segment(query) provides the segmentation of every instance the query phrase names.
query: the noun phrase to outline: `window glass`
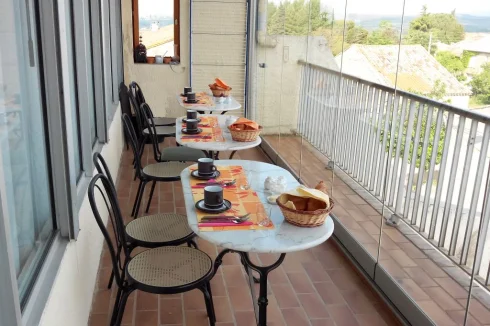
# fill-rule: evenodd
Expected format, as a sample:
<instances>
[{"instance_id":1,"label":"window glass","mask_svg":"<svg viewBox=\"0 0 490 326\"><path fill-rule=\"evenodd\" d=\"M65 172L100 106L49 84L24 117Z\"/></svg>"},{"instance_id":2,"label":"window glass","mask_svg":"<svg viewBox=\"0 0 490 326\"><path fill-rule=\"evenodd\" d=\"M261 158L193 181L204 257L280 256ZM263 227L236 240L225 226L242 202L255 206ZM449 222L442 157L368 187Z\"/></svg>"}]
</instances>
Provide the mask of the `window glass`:
<instances>
[{"instance_id":1,"label":"window glass","mask_svg":"<svg viewBox=\"0 0 490 326\"><path fill-rule=\"evenodd\" d=\"M2 2L2 20L0 24L0 43L7 46L0 47L0 193L2 214L8 221L13 251L13 257L21 301L23 305L29 294L29 290L35 279L53 232L53 213L51 203L49 164L46 147L45 115L46 111L41 96L42 85L37 54L40 50L37 46L34 13L31 1L20 1L8 0Z\"/></svg>"},{"instance_id":2,"label":"window glass","mask_svg":"<svg viewBox=\"0 0 490 326\"><path fill-rule=\"evenodd\" d=\"M139 33L143 43L147 49L147 56L156 56L154 55L168 56L172 57L176 51L174 48L174 0L168 0L164 1L160 0L138 0L139 26Z\"/></svg>"}]
</instances>

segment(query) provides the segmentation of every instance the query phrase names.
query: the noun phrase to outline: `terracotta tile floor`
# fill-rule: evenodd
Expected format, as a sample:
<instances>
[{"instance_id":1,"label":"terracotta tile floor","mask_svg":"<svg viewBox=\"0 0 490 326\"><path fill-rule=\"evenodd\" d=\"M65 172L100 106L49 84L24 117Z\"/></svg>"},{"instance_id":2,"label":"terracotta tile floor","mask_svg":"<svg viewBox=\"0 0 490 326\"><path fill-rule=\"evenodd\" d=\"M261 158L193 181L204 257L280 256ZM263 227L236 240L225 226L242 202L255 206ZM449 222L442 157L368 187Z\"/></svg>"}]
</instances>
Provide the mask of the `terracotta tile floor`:
<instances>
[{"instance_id":1,"label":"terracotta tile floor","mask_svg":"<svg viewBox=\"0 0 490 326\"><path fill-rule=\"evenodd\" d=\"M308 325L313 326L400 325L391 312L338 249L333 241L329 240L316 248L287 255L284 263L270 275L268 316L269 326L287 325L292 326ZM195 326L208 325L202 293L195 290L184 294L160 296L135 291L128 301L122 325L150 326L177 325ZM226 255L224 264L211 283L217 316L217 326L255 326L254 316L250 293L243 270L236 256ZM115 286L111 292L106 286L111 270L108 253L104 248L101 257L98 279L94 294L92 309L89 326L107 325L115 294ZM163 212L185 213L181 182L159 183L150 208L150 213ZM123 213L128 221L137 186L132 180L133 173L131 165L132 157L127 151L123 153L117 189ZM263 161L268 161L259 149L239 152L236 158ZM217 255L219 248L199 238L198 246L213 258ZM275 260L276 255L269 254L251 255L257 263L268 264ZM145 156L147 163L154 162L147 146ZM222 157L227 157L228 153L221 153Z\"/></svg>"},{"instance_id":2,"label":"terracotta tile floor","mask_svg":"<svg viewBox=\"0 0 490 326\"><path fill-rule=\"evenodd\" d=\"M381 240L379 263L412 298L437 325L462 325L468 294L469 276L422 239L409 227L404 225L394 228L382 223L382 217L374 207L379 207L379 202L375 201L368 202L359 195L366 192L348 177L336 172L334 177L331 170L325 169L328 159L300 137L288 136L267 136L266 140L279 154L295 172L306 185L313 186L320 180L325 180L330 188L333 184L332 196L337 204L333 211L336 217L347 229L356 240L363 244L372 257L376 259L378 252L378 245ZM487 291L482 288L474 289L470 305L469 325L490 325L490 297Z\"/></svg>"}]
</instances>

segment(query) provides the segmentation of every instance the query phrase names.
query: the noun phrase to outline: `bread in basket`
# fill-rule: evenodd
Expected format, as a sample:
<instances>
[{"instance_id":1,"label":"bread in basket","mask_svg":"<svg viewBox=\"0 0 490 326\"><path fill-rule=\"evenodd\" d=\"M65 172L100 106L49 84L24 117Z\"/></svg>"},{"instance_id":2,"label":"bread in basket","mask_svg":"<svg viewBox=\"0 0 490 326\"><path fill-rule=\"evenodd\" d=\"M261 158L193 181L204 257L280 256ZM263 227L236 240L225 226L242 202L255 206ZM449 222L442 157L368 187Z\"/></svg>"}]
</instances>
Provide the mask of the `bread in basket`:
<instances>
[{"instance_id":1,"label":"bread in basket","mask_svg":"<svg viewBox=\"0 0 490 326\"><path fill-rule=\"evenodd\" d=\"M285 220L294 225L302 227L314 227L322 225L334 207L334 201L323 192L317 189L311 189L301 186L295 190L280 195L276 200L277 205L279 206L285 218Z\"/></svg>"}]
</instances>

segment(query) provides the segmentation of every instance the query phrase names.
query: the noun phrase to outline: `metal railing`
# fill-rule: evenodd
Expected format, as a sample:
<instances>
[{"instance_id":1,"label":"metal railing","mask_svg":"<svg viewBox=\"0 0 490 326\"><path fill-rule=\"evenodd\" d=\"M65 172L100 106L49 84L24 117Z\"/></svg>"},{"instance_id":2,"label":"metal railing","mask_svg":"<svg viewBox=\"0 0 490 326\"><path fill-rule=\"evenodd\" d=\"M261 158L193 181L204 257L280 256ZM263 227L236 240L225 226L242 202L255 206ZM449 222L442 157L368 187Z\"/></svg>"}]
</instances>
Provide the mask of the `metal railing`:
<instances>
[{"instance_id":1,"label":"metal railing","mask_svg":"<svg viewBox=\"0 0 490 326\"><path fill-rule=\"evenodd\" d=\"M371 82L312 64L299 61L302 67L299 107L298 131L304 138L384 205L465 270L470 272L475 261L475 276L484 286L489 284L490 246L486 245L489 241L490 197L485 190L489 164L490 117L429 99L418 95ZM477 244L480 223L482 237Z\"/></svg>"}]
</instances>

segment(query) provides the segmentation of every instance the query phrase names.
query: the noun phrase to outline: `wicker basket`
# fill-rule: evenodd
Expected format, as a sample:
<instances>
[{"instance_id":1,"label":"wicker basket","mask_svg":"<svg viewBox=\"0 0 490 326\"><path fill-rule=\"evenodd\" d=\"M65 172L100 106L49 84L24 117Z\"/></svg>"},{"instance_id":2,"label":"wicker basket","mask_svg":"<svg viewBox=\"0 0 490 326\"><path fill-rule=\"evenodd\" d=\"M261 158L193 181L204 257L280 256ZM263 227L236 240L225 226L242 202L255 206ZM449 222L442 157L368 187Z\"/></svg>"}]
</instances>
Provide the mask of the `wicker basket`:
<instances>
[{"instance_id":1,"label":"wicker basket","mask_svg":"<svg viewBox=\"0 0 490 326\"><path fill-rule=\"evenodd\" d=\"M262 130L262 125L261 127L260 125L258 130L237 130L231 129L229 126L228 128L234 141L243 142L248 142L255 141L260 134Z\"/></svg>"},{"instance_id":2,"label":"wicker basket","mask_svg":"<svg viewBox=\"0 0 490 326\"><path fill-rule=\"evenodd\" d=\"M211 90L214 97L228 97L230 95L231 89L227 90L222 90L216 89L218 90L212 89Z\"/></svg>"},{"instance_id":3,"label":"wicker basket","mask_svg":"<svg viewBox=\"0 0 490 326\"><path fill-rule=\"evenodd\" d=\"M294 210L287 207L280 202L280 198L287 194L283 194L276 199L277 206L279 206L284 216L286 221L294 225L301 227L315 227L323 225L330 212L331 212L334 206L334 202L330 197L330 204L329 208L325 209L320 209L313 211L308 211Z\"/></svg>"}]
</instances>

